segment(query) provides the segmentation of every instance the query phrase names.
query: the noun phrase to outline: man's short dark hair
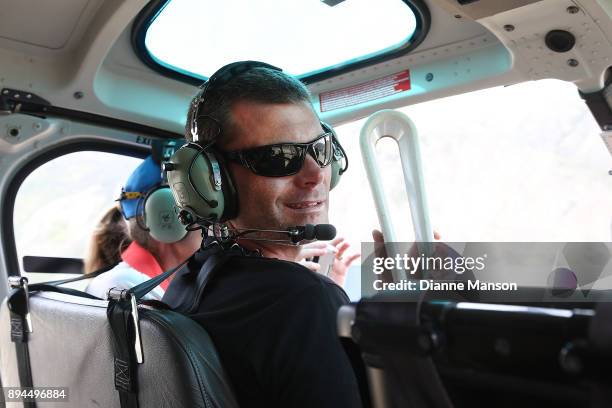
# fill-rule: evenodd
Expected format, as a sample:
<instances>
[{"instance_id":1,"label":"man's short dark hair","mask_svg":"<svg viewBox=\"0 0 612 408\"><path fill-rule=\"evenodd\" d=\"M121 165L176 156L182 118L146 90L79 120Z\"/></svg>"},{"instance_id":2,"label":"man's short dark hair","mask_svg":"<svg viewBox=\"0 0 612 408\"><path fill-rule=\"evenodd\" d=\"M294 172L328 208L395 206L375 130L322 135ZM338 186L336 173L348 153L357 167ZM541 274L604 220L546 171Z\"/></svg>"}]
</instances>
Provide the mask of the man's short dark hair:
<instances>
[{"instance_id":1,"label":"man's short dark hair","mask_svg":"<svg viewBox=\"0 0 612 408\"><path fill-rule=\"evenodd\" d=\"M257 67L249 70L233 78L225 84L217 85L206 91L205 101L200 104L198 112L198 129L199 143L204 144L216 139L223 144L227 142L227 138L232 129L231 109L236 102L243 101L272 104L307 103L310 107L310 93L303 83L296 78L282 72L262 67ZM190 123L186 125L186 139L193 142L190 130Z\"/></svg>"}]
</instances>

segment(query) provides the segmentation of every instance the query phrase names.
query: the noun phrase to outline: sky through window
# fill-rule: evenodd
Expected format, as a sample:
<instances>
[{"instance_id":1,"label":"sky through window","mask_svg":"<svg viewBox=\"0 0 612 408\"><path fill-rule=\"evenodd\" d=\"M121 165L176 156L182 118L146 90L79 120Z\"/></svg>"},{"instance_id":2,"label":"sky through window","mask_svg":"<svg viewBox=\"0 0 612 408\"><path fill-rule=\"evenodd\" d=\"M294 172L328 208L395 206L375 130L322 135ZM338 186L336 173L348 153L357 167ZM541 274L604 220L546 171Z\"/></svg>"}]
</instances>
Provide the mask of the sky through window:
<instances>
[{"instance_id":1,"label":"sky through window","mask_svg":"<svg viewBox=\"0 0 612 408\"><path fill-rule=\"evenodd\" d=\"M146 33L145 44L151 56L160 64L186 74L207 77L223 65L238 60L260 60L279 67L291 74L301 76L398 48L413 36L416 25L416 17L410 8L401 0L347 0L333 7L328 6L319 0L226 0L222 1L202 0L171 0L154 20Z\"/></svg>"}]
</instances>

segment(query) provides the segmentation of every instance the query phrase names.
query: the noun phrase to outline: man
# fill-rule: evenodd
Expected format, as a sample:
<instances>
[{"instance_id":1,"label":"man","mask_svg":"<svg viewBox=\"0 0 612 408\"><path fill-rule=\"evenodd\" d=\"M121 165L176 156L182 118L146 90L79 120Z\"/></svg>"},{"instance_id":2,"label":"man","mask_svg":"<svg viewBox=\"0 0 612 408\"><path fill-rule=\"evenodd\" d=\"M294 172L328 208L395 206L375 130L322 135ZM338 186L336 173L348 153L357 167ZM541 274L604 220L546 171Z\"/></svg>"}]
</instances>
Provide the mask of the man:
<instances>
[{"instance_id":1,"label":"man","mask_svg":"<svg viewBox=\"0 0 612 408\"><path fill-rule=\"evenodd\" d=\"M169 269L176 267L192 255L200 247L201 234L197 232L187 233L182 225L175 220L174 203L169 189L162 187L161 165L155 162L153 156L148 156L130 175L119 199L122 214L127 221L130 244L121 254L122 261L111 270L98 276L91 281L86 290L89 293L106 300L108 290L114 287L120 289L128 289L152 278ZM161 300L169 283L165 281L148 294L147 299ZM159 230L163 231L157 239L152 234L149 228L153 222L157 222ZM144 201L155 201L158 197L160 205L155 205L153 210ZM145 215L145 208L150 214ZM147 218L153 219L147 222Z\"/></svg>"},{"instance_id":2,"label":"man","mask_svg":"<svg viewBox=\"0 0 612 408\"><path fill-rule=\"evenodd\" d=\"M302 259L300 247L269 241L259 241L239 238L237 242L241 249L236 256L228 257L206 284L206 290L198 290L207 257L205 248L195 254L185 269L178 272L163 300L176 310L187 313L207 330L214 341L228 375L233 384L240 407L360 407L361 403L357 381L349 360L336 334L336 316L338 308L349 301L343 290L329 279L313 272L296 262ZM310 102L310 95L302 83L276 69L259 66L245 70L216 86L214 92L206 92L206 99L197 104L198 143L204 147L212 144L219 155L228 157L227 165L238 195L238 213L225 224L232 230L283 230L292 226L328 223L328 204L332 166L323 166L314 159L315 149L310 147L296 173L272 177L260 175L243 161L229 159L234 155L258 147L282 143L281 150L320 139L325 132Z\"/></svg>"}]
</instances>

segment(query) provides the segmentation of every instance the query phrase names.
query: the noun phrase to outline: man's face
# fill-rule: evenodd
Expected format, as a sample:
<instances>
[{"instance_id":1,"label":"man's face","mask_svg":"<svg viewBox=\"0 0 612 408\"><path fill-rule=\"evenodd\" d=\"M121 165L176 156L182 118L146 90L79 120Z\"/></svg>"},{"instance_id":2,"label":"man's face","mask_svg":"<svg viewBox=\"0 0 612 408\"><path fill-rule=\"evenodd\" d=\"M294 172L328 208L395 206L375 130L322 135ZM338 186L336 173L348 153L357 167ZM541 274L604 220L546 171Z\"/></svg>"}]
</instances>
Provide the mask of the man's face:
<instances>
[{"instance_id":1,"label":"man's face","mask_svg":"<svg viewBox=\"0 0 612 408\"><path fill-rule=\"evenodd\" d=\"M256 175L248 169L235 163L229 163L230 169L239 196L239 216L232 221L236 228L283 229L298 225L328 223L328 197L331 175L331 165L321 169L308 153L302 168L296 175L282 177L267 177ZM319 120L307 103L291 104L265 104L250 102L239 102L232 108L233 130L229 143L222 148L228 151L247 149L259 146L287 142L302 143L311 141L323 133Z\"/></svg>"}]
</instances>

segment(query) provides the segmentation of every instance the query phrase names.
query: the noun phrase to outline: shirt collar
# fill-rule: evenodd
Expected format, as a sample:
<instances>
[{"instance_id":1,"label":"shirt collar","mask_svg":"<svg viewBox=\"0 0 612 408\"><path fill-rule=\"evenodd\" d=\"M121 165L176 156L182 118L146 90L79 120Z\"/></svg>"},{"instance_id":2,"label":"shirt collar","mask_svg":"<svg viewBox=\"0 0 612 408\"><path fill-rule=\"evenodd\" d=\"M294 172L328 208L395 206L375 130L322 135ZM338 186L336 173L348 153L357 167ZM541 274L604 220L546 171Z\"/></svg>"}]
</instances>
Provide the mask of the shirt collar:
<instances>
[{"instance_id":1,"label":"shirt collar","mask_svg":"<svg viewBox=\"0 0 612 408\"><path fill-rule=\"evenodd\" d=\"M153 278L164 272L155 258L151 253L136 242L134 241L121 253L122 260L134 269L146 275L151 278ZM167 284L167 280L163 282Z\"/></svg>"}]
</instances>

